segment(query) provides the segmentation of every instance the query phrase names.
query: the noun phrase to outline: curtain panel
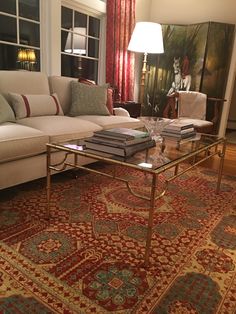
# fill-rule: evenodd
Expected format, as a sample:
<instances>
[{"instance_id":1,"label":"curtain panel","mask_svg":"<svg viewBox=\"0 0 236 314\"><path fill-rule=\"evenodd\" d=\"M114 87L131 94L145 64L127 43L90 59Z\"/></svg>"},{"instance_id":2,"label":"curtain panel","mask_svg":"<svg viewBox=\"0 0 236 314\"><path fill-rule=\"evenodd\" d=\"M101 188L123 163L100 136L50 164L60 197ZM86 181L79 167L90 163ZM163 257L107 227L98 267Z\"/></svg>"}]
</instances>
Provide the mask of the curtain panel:
<instances>
[{"instance_id":1,"label":"curtain panel","mask_svg":"<svg viewBox=\"0 0 236 314\"><path fill-rule=\"evenodd\" d=\"M119 100L124 101L133 100L134 88L134 53L128 51L127 49L135 23L135 0L107 0L107 19L106 42L106 81L112 85L112 87L116 88L119 94Z\"/></svg>"}]
</instances>

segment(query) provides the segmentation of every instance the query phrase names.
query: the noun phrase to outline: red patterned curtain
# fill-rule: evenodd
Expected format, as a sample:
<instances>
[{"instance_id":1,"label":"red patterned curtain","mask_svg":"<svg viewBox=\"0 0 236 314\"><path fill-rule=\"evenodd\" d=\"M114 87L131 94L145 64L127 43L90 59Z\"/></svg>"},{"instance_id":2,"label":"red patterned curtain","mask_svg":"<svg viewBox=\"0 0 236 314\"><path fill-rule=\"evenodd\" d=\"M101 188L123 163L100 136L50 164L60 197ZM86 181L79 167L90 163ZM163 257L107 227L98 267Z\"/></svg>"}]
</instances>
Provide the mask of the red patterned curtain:
<instances>
[{"instance_id":1,"label":"red patterned curtain","mask_svg":"<svg viewBox=\"0 0 236 314\"><path fill-rule=\"evenodd\" d=\"M134 86L134 53L127 51L127 49L135 23L135 0L107 0L107 21L106 44L106 81L119 91L121 101L133 100Z\"/></svg>"}]
</instances>

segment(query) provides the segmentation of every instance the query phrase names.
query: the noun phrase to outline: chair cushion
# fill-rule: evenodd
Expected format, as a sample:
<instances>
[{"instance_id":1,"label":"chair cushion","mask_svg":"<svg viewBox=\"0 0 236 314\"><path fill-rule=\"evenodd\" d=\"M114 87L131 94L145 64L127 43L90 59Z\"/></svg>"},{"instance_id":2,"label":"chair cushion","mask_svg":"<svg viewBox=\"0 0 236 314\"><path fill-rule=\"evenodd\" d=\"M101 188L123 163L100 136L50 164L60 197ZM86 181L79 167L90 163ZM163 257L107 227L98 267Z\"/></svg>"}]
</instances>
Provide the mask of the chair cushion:
<instances>
[{"instance_id":1,"label":"chair cushion","mask_svg":"<svg viewBox=\"0 0 236 314\"><path fill-rule=\"evenodd\" d=\"M0 162L5 162L19 159L32 156L37 155L46 151L46 144L49 140L49 136L38 130L25 126L15 123L6 122L0 125Z\"/></svg>"},{"instance_id":2,"label":"chair cushion","mask_svg":"<svg viewBox=\"0 0 236 314\"><path fill-rule=\"evenodd\" d=\"M110 115L109 111L106 106L107 98L107 86L90 85L82 83L71 81L72 95L72 102L71 107L69 113L70 116L87 115Z\"/></svg>"},{"instance_id":3,"label":"chair cushion","mask_svg":"<svg viewBox=\"0 0 236 314\"><path fill-rule=\"evenodd\" d=\"M183 91L179 91L178 115L178 117L190 117L193 119L205 120L206 118L206 102L207 98L206 94L200 93L201 92L189 91L190 92Z\"/></svg>"},{"instance_id":4,"label":"chair cushion","mask_svg":"<svg viewBox=\"0 0 236 314\"><path fill-rule=\"evenodd\" d=\"M34 117L26 118L18 120L20 124L31 127L35 128L43 132L49 136L49 142L62 142L74 139L77 139L92 136L94 131L97 131L102 129L100 126L92 122L81 120L76 119L71 117L63 116L42 116L38 117Z\"/></svg>"},{"instance_id":5,"label":"chair cushion","mask_svg":"<svg viewBox=\"0 0 236 314\"><path fill-rule=\"evenodd\" d=\"M137 128L141 128L145 125L140 120L126 116L111 116L113 115L105 116L86 115L82 116L79 116L80 121L81 119L95 123L99 125L104 129L115 128L119 127L130 128L134 129Z\"/></svg>"},{"instance_id":6,"label":"chair cushion","mask_svg":"<svg viewBox=\"0 0 236 314\"><path fill-rule=\"evenodd\" d=\"M41 116L48 115L63 115L63 112L58 98L56 94L55 93L51 95L26 95L13 93L9 93L11 104L14 110L16 117L16 119L21 119L27 117Z\"/></svg>"},{"instance_id":7,"label":"chair cushion","mask_svg":"<svg viewBox=\"0 0 236 314\"><path fill-rule=\"evenodd\" d=\"M0 124L6 122L14 122L15 120L15 116L13 111L11 107L4 97L1 94L0 96Z\"/></svg>"},{"instance_id":8,"label":"chair cushion","mask_svg":"<svg viewBox=\"0 0 236 314\"><path fill-rule=\"evenodd\" d=\"M188 123L193 124L195 128L198 127L203 128L201 127L209 126L213 126L213 122L205 120L197 119L193 119L185 117L181 117L177 120L179 120L184 123Z\"/></svg>"}]
</instances>

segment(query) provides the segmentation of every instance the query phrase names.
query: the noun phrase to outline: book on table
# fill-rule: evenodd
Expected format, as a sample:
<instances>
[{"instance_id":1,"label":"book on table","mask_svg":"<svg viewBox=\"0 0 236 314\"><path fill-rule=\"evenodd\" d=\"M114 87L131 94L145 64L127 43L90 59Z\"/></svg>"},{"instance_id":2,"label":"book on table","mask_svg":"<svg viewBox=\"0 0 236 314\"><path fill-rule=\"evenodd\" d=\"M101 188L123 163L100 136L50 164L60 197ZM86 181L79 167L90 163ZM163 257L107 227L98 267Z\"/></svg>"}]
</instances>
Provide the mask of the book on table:
<instances>
[{"instance_id":1,"label":"book on table","mask_svg":"<svg viewBox=\"0 0 236 314\"><path fill-rule=\"evenodd\" d=\"M194 125L191 123L186 123L179 121L175 121L177 122L173 122L167 125L164 129L166 129L180 131L185 129L194 128Z\"/></svg>"},{"instance_id":2,"label":"book on table","mask_svg":"<svg viewBox=\"0 0 236 314\"><path fill-rule=\"evenodd\" d=\"M196 133L196 134L190 137L184 138L179 138L171 136L164 136L163 139L163 144L167 143L178 144L176 145L182 144L193 141L198 140L200 139L201 135L200 133Z\"/></svg>"},{"instance_id":3,"label":"book on table","mask_svg":"<svg viewBox=\"0 0 236 314\"><path fill-rule=\"evenodd\" d=\"M103 144L94 142L90 139L86 139L85 142L86 148L91 149L97 151L104 152L124 157L129 157L136 153L137 152L151 148L155 146L156 144L154 140L150 140L142 142L137 144L120 147L113 146L108 144L108 145Z\"/></svg>"},{"instance_id":4,"label":"book on table","mask_svg":"<svg viewBox=\"0 0 236 314\"><path fill-rule=\"evenodd\" d=\"M172 138L178 141L184 139L190 138L195 136L196 135L196 131L195 131L192 123L182 123L178 121L176 122L174 122L168 125L162 130L161 135L164 138Z\"/></svg>"},{"instance_id":5,"label":"book on table","mask_svg":"<svg viewBox=\"0 0 236 314\"><path fill-rule=\"evenodd\" d=\"M147 132L142 131L133 129L123 128L110 128L112 129L102 130L94 132L94 135L98 137L108 138L124 140L132 140L140 138L145 138L149 136L149 133Z\"/></svg>"},{"instance_id":6,"label":"book on table","mask_svg":"<svg viewBox=\"0 0 236 314\"><path fill-rule=\"evenodd\" d=\"M166 127L166 128L163 129L162 132L167 132L173 134L179 134L181 135L193 132L195 132L195 129L193 128L189 128L181 130L177 130Z\"/></svg>"},{"instance_id":7,"label":"book on table","mask_svg":"<svg viewBox=\"0 0 236 314\"><path fill-rule=\"evenodd\" d=\"M108 145L116 147L123 147L141 143L149 141L152 139L150 135L149 135L145 137L130 139L126 140L126 139L115 138L111 138L107 137L97 136L96 134L91 138L84 140L87 141L100 144Z\"/></svg>"},{"instance_id":8,"label":"book on table","mask_svg":"<svg viewBox=\"0 0 236 314\"><path fill-rule=\"evenodd\" d=\"M180 134L182 133L177 133L165 131L162 131L161 134L162 137L172 137L178 139L183 139L192 137L196 135L196 132L194 131L187 132Z\"/></svg>"}]
</instances>

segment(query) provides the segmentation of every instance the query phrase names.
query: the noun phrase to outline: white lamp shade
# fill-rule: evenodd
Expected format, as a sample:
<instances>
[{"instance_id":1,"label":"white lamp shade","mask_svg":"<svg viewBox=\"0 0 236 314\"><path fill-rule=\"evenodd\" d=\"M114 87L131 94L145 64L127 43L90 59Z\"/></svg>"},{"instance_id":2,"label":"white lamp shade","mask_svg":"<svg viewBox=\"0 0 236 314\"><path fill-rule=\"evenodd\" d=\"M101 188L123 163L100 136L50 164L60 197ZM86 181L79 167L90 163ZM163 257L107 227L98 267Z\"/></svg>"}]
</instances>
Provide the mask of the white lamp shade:
<instances>
[{"instance_id":1,"label":"white lamp shade","mask_svg":"<svg viewBox=\"0 0 236 314\"><path fill-rule=\"evenodd\" d=\"M163 41L162 28L160 24L151 22L138 22L136 24L133 32L128 46L128 50L136 52L147 53L162 53L164 52Z\"/></svg>"},{"instance_id":2,"label":"white lamp shade","mask_svg":"<svg viewBox=\"0 0 236 314\"><path fill-rule=\"evenodd\" d=\"M73 34L72 32L69 32L67 38L65 47L64 51L68 53L81 54L86 54L86 37L82 35L86 35L86 28L80 27L76 27L75 26ZM72 45L72 35L73 37L73 48ZM80 34L77 34L78 33Z\"/></svg>"}]
</instances>

